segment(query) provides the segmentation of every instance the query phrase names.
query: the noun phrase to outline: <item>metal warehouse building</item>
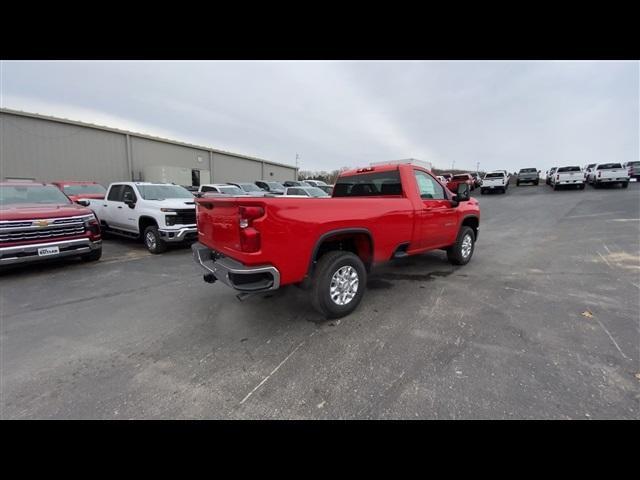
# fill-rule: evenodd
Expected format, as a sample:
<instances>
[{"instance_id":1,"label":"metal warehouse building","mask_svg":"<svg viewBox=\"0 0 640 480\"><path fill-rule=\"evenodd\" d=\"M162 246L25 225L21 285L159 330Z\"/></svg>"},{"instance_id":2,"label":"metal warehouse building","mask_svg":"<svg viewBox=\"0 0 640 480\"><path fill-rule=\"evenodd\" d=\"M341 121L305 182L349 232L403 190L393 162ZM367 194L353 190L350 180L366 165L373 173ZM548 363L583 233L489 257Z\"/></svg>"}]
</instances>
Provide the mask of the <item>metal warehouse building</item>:
<instances>
[{"instance_id":1,"label":"metal warehouse building","mask_svg":"<svg viewBox=\"0 0 640 480\"><path fill-rule=\"evenodd\" d=\"M186 178L185 182L170 180L180 184L197 185L201 183L221 183L233 181L273 180L277 181L294 180L298 177L295 167L252 157L118 129L7 109L0 109L0 178L31 178L41 181L66 180L93 180L105 185L115 181L133 180L140 181L162 181L157 178L160 173L175 177Z\"/></svg>"}]
</instances>

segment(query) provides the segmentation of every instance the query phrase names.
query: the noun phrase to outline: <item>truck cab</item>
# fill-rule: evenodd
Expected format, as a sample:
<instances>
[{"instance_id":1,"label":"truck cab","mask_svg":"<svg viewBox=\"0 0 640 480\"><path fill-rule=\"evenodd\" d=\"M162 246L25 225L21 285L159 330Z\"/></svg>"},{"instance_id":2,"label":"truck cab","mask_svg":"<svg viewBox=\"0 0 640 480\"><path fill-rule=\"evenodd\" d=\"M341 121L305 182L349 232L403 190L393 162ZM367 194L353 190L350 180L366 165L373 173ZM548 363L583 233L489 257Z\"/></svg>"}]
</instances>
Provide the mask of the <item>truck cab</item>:
<instances>
[{"instance_id":1,"label":"truck cab","mask_svg":"<svg viewBox=\"0 0 640 480\"><path fill-rule=\"evenodd\" d=\"M102 200L89 200L90 204L105 231L116 235L133 238L142 238L148 250L155 254L164 252L169 244L193 241L197 238L194 195L182 186L165 183L137 182L116 182L109 186L106 197Z\"/></svg>"}]
</instances>

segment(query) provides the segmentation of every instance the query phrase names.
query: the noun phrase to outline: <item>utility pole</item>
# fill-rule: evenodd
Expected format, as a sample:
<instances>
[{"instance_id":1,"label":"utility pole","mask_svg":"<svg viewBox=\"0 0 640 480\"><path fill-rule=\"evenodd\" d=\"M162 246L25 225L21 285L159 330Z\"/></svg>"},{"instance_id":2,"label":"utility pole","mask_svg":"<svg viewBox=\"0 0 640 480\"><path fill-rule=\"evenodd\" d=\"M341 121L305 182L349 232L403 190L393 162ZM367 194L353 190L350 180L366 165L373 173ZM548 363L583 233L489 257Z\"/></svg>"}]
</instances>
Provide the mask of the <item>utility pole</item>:
<instances>
[{"instance_id":1,"label":"utility pole","mask_svg":"<svg viewBox=\"0 0 640 480\"><path fill-rule=\"evenodd\" d=\"M300 154L296 153L295 167L296 175L296 180L299 180L299 166L298 168L299 155Z\"/></svg>"},{"instance_id":2,"label":"utility pole","mask_svg":"<svg viewBox=\"0 0 640 480\"><path fill-rule=\"evenodd\" d=\"M480 174L479 173L479 166L480 162L477 162L476 169L476 173Z\"/></svg>"},{"instance_id":3,"label":"utility pole","mask_svg":"<svg viewBox=\"0 0 640 480\"><path fill-rule=\"evenodd\" d=\"M456 159L452 160L452 165L451 169L454 170L455 160Z\"/></svg>"}]
</instances>

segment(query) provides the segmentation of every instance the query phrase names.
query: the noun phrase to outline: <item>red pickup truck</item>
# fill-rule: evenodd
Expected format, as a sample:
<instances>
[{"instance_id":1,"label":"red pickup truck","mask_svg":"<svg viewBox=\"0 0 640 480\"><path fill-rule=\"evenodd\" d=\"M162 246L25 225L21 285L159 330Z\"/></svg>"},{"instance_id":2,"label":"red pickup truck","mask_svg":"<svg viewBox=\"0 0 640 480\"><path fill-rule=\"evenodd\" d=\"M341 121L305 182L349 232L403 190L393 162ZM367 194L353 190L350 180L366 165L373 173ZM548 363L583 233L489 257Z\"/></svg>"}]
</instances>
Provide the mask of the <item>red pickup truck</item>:
<instances>
[{"instance_id":1,"label":"red pickup truck","mask_svg":"<svg viewBox=\"0 0 640 480\"><path fill-rule=\"evenodd\" d=\"M100 225L92 211L80 205L73 203L56 187L50 184L31 182L2 182L0 186L0 266L70 256L78 256L87 261L96 261L101 257L102 247Z\"/></svg>"},{"instance_id":2,"label":"red pickup truck","mask_svg":"<svg viewBox=\"0 0 640 480\"><path fill-rule=\"evenodd\" d=\"M361 301L366 286L367 274L374 264L436 249L446 249L450 263L464 265L471 259L478 235L480 215L478 202L469 196L469 186L463 182L455 195L442 185L429 171L411 164L389 164L342 172L337 181L330 199L273 197L203 197L196 199L198 242L192 246L194 260L205 269L204 280L211 283L219 280L243 294L273 290L288 284L296 284L310 290L312 305L327 318L337 318L351 313Z\"/></svg>"},{"instance_id":3,"label":"red pickup truck","mask_svg":"<svg viewBox=\"0 0 640 480\"><path fill-rule=\"evenodd\" d=\"M53 181L51 183L60 189L64 193L74 202L76 202L81 199L104 199L106 192L105 187L98 183L93 181Z\"/></svg>"}]
</instances>

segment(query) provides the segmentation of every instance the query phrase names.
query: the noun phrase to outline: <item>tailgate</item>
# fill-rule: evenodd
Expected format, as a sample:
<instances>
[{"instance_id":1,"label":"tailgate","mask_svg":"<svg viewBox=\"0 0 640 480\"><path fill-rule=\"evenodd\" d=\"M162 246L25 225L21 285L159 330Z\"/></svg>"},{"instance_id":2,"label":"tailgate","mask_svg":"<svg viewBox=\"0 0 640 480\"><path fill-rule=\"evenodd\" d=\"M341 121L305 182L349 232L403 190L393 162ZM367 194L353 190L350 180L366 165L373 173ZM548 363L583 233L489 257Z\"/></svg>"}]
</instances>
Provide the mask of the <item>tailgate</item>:
<instances>
[{"instance_id":1,"label":"tailgate","mask_svg":"<svg viewBox=\"0 0 640 480\"><path fill-rule=\"evenodd\" d=\"M208 247L217 251L222 252L228 249L236 250L240 250L239 213L239 203L237 198L208 198L207 196L196 199L196 215L198 234L198 240Z\"/></svg>"}]
</instances>

